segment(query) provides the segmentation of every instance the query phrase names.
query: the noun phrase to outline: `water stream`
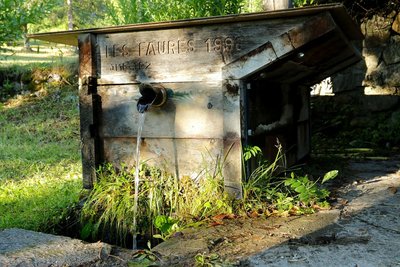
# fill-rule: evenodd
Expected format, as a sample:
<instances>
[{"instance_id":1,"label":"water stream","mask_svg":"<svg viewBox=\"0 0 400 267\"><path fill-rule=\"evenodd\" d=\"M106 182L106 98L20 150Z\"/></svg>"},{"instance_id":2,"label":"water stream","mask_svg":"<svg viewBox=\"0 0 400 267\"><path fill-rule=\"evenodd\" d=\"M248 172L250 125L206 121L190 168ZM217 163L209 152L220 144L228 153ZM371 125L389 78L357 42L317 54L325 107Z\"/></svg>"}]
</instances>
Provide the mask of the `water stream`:
<instances>
[{"instance_id":1,"label":"water stream","mask_svg":"<svg viewBox=\"0 0 400 267\"><path fill-rule=\"evenodd\" d=\"M134 207L133 230L133 249L137 249L137 212L138 208L139 188L139 183L140 161L140 155L141 137L144 123L145 119L145 112L140 112L139 110L139 118L137 132L136 153L136 168L135 172L134 189Z\"/></svg>"}]
</instances>

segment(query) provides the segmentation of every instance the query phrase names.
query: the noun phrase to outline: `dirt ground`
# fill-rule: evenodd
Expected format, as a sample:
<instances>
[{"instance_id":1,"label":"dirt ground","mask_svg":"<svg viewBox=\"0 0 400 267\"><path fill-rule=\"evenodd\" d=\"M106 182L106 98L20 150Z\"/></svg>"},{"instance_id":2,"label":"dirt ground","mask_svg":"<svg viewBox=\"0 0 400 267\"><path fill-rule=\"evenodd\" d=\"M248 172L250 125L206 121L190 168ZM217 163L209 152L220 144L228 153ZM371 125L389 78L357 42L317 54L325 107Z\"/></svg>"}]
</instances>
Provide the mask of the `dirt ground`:
<instances>
[{"instance_id":1,"label":"dirt ground","mask_svg":"<svg viewBox=\"0 0 400 267\"><path fill-rule=\"evenodd\" d=\"M216 265L260 266L400 266L400 221L398 217L400 213L400 157L396 156L389 159L373 160L351 161L346 168L346 175L338 183L342 184L333 193L336 198L333 209L306 216L299 216L283 218L272 217L266 218L225 220L223 225L205 228L188 230L153 249L161 255L165 265L182 265L192 266L195 262L195 255L203 255L197 259Z\"/></svg>"},{"instance_id":2,"label":"dirt ground","mask_svg":"<svg viewBox=\"0 0 400 267\"><path fill-rule=\"evenodd\" d=\"M338 186L333 192L336 200L332 209L305 216L257 218L246 218L224 219L222 225L187 229L155 247L152 252L159 260L157 264L163 266L204 266L364 266L400 266L400 221L398 217L400 213L400 155L388 159L374 160L350 161L341 180L336 182ZM100 267L113 266L148 266L142 261L135 265L131 260L137 252L113 247L105 243L86 244L74 239L59 237L17 229L0 230L0 266L96 266Z\"/></svg>"}]
</instances>

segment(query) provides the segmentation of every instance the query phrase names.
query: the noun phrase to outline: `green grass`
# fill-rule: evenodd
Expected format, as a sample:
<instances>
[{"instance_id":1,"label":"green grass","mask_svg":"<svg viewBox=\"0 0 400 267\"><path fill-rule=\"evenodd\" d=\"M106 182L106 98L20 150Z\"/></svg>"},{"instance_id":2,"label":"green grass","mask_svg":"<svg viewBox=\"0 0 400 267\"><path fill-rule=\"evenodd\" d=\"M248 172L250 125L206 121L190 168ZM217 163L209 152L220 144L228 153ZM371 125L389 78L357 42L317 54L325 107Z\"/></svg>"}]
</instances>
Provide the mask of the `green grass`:
<instances>
[{"instance_id":1,"label":"green grass","mask_svg":"<svg viewBox=\"0 0 400 267\"><path fill-rule=\"evenodd\" d=\"M48 232L52 232L55 225L60 222L70 206L77 202L82 187L81 176L81 166L79 140L79 125L78 98L77 86L61 85L54 86L45 83L44 92L40 97L30 94L22 96L20 95L0 104L0 229L15 227Z\"/></svg>"},{"instance_id":2,"label":"green grass","mask_svg":"<svg viewBox=\"0 0 400 267\"><path fill-rule=\"evenodd\" d=\"M3 47L0 51L0 66L5 66L26 64L49 63L61 63L65 61L75 60L79 56L75 53L75 49L73 47L59 44L55 44L40 42L35 42L31 44L32 51L30 52L22 51L21 46L9 46Z\"/></svg>"}]
</instances>

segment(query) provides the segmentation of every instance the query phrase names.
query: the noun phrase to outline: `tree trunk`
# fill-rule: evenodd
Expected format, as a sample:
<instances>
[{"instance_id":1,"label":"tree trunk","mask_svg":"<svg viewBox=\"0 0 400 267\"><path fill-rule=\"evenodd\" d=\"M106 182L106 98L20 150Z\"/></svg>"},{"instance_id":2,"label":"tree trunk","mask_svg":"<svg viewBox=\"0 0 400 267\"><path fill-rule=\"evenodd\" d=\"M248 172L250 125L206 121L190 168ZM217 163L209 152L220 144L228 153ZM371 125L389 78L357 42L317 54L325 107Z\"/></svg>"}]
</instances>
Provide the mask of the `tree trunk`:
<instances>
[{"instance_id":1,"label":"tree trunk","mask_svg":"<svg viewBox=\"0 0 400 267\"><path fill-rule=\"evenodd\" d=\"M263 0L263 7L265 11L277 10L282 9L287 9L292 7L292 5L291 0Z\"/></svg>"},{"instance_id":2,"label":"tree trunk","mask_svg":"<svg viewBox=\"0 0 400 267\"><path fill-rule=\"evenodd\" d=\"M142 8L143 10L142 2L141 0L137 0L136 2L137 14L138 22L144 22L143 19L143 12Z\"/></svg>"},{"instance_id":3,"label":"tree trunk","mask_svg":"<svg viewBox=\"0 0 400 267\"><path fill-rule=\"evenodd\" d=\"M73 30L74 25L73 24L73 13L72 4L72 0L67 0L68 12L67 16L68 18L68 30Z\"/></svg>"},{"instance_id":4,"label":"tree trunk","mask_svg":"<svg viewBox=\"0 0 400 267\"><path fill-rule=\"evenodd\" d=\"M27 38L28 32L28 26L29 25L26 24L22 25L23 32L23 36L24 46L22 49L22 51L31 52L33 51L30 45L30 42L28 36Z\"/></svg>"}]
</instances>

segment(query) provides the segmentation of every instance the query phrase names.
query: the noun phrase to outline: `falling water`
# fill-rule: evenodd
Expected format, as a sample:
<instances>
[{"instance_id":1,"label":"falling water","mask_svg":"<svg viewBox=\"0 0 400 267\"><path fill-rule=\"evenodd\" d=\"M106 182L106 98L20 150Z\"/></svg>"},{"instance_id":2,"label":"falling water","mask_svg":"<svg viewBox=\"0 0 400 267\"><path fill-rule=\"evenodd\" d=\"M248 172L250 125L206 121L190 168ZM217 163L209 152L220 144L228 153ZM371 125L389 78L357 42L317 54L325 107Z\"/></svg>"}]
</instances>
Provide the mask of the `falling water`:
<instances>
[{"instance_id":1,"label":"falling water","mask_svg":"<svg viewBox=\"0 0 400 267\"><path fill-rule=\"evenodd\" d=\"M140 112L139 117L137 133L136 152L136 167L134 185L134 207L133 228L133 249L137 249L137 239L136 241L137 235L137 216L138 204L139 186L140 156L141 137L142 133L143 126L145 118L145 112L143 111L144 112Z\"/></svg>"}]
</instances>

